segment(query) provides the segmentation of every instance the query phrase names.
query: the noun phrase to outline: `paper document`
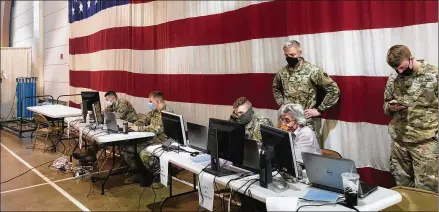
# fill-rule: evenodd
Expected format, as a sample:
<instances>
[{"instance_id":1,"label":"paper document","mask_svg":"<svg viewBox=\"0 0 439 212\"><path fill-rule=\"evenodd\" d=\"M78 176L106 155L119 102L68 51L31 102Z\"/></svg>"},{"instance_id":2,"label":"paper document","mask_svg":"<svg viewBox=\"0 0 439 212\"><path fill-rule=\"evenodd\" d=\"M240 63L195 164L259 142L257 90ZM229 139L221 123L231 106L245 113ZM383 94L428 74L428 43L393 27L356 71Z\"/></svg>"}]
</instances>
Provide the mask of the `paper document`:
<instances>
[{"instance_id":1,"label":"paper document","mask_svg":"<svg viewBox=\"0 0 439 212\"><path fill-rule=\"evenodd\" d=\"M162 154L159 159L160 163L160 180L161 184L163 184L166 188L168 184L168 174L169 156L166 154Z\"/></svg>"},{"instance_id":2,"label":"paper document","mask_svg":"<svg viewBox=\"0 0 439 212\"><path fill-rule=\"evenodd\" d=\"M202 163L209 162L210 164L211 156L206 154L201 154L203 155L198 155L192 158L191 157L192 162L197 163Z\"/></svg>"},{"instance_id":3,"label":"paper document","mask_svg":"<svg viewBox=\"0 0 439 212\"><path fill-rule=\"evenodd\" d=\"M337 200L340 196L340 194L333 192L324 190L316 189L310 188L312 189L309 189L305 196L303 198L307 200L315 201L330 202L336 202Z\"/></svg>"},{"instance_id":4,"label":"paper document","mask_svg":"<svg viewBox=\"0 0 439 212\"><path fill-rule=\"evenodd\" d=\"M290 211L296 211L298 202L299 199L296 197L267 197L266 200L266 207L268 212L273 211L281 211L285 212Z\"/></svg>"},{"instance_id":5,"label":"paper document","mask_svg":"<svg viewBox=\"0 0 439 212\"><path fill-rule=\"evenodd\" d=\"M199 176L199 183L200 183L198 191L199 197L199 205L204 208L210 211L213 211L214 190L214 175L204 172L202 172Z\"/></svg>"}]
</instances>

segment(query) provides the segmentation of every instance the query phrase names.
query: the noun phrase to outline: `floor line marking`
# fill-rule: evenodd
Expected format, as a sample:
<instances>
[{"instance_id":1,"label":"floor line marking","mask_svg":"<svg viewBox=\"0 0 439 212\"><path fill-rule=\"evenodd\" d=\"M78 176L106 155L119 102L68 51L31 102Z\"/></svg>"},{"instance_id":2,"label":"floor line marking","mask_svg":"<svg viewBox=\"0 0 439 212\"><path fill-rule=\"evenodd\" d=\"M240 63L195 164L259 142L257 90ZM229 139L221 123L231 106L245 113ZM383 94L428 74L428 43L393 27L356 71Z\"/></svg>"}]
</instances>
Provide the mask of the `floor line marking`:
<instances>
[{"instance_id":1,"label":"floor line marking","mask_svg":"<svg viewBox=\"0 0 439 212\"><path fill-rule=\"evenodd\" d=\"M0 194L2 194L17 191L32 188L41 186L50 184L46 182L47 183L43 183L30 186L20 188L4 191L3 190ZM52 182L56 183L65 181L70 180L76 179L90 175L88 173L87 175L83 175L75 177L66 178L54 181ZM108 172L110 170L106 170L99 172L94 172L90 174L95 174L96 174Z\"/></svg>"},{"instance_id":2,"label":"floor line marking","mask_svg":"<svg viewBox=\"0 0 439 212\"><path fill-rule=\"evenodd\" d=\"M53 187L59 192L73 203L79 208L83 211L90 211L90 210L77 200L69 194L64 190L57 185L56 184L41 173L20 157L8 148L2 143L0 143L0 145L18 160L21 162L39 176L49 184Z\"/></svg>"}]
</instances>

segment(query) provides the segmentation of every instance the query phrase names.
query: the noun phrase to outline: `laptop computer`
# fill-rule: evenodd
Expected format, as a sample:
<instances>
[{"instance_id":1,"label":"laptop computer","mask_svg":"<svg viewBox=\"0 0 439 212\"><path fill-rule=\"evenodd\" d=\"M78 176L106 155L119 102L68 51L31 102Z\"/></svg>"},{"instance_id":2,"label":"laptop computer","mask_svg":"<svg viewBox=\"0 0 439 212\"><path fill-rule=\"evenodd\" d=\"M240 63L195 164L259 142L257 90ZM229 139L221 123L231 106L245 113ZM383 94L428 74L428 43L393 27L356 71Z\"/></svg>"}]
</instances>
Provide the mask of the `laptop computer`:
<instances>
[{"instance_id":1,"label":"laptop computer","mask_svg":"<svg viewBox=\"0 0 439 212\"><path fill-rule=\"evenodd\" d=\"M207 153L208 137L207 131L207 127L193 123L187 122L188 136L188 142L190 147L199 151L203 153Z\"/></svg>"},{"instance_id":2,"label":"laptop computer","mask_svg":"<svg viewBox=\"0 0 439 212\"><path fill-rule=\"evenodd\" d=\"M354 161L346 159L333 158L306 152L302 152L303 161L309 181L313 187L315 187L339 193L343 193L343 185L341 175L343 173L351 172L356 173L356 167ZM369 194L377 189L377 186L371 185L365 183L360 181L360 187L358 195L361 198L363 198Z\"/></svg>"},{"instance_id":3,"label":"laptop computer","mask_svg":"<svg viewBox=\"0 0 439 212\"><path fill-rule=\"evenodd\" d=\"M107 131L109 132L116 133L122 133L122 128L120 127L118 127L115 115L113 112L106 112L104 113L105 119L105 123L107 127Z\"/></svg>"}]
</instances>

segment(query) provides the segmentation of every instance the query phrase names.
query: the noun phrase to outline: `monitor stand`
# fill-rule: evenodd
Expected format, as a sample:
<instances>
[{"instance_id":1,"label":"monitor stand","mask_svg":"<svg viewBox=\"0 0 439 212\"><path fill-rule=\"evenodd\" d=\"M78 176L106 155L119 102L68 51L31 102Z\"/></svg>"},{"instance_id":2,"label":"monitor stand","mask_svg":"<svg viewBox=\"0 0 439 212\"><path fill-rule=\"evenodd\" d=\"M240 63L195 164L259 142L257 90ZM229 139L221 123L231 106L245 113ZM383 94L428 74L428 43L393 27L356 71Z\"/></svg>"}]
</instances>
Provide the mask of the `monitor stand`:
<instances>
[{"instance_id":1,"label":"monitor stand","mask_svg":"<svg viewBox=\"0 0 439 212\"><path fill-rule=\"evenodd\" d=\"M221 167L220 159L218 151L218 141L217 134L218 134L217 130L214 131L210 132L215 138L213 143L210 148L208 146L208 149L210 149L209 155L210 153L211 159L210 168L205 168L204 171L213 175L220 177L236 174L236 173L230 170L229 170L222 168L226 165L224 163ZM227 162L226 160L225 163Z\"/></svg>"},{"instance_id":2,"label":"monitor stand","mask_svg":"<svg viewBox=\"0 0 439 212\"><path fill-rule=\"evenodd\" d=\"M269 151L262 151L261 154L261 161L260 182L260 186L264 188L266 188L274 192L279 193L285 192L285 191L289 189L289 186L287 182L283 180L275 179L272 174L273 170L272 169L271 158L272 160L272 151L268 150Z\"/></svg>"},{"instance_id":3,"label":"monitor stand","mask_svg":"<svg viewBox=\"0 0 439 212\"><path fill-rule=\"evenodd\" d=\"M207 168L203 171L206 172L215 176L220 177L227 176L231 175L236 174L236 173L230 170L229 170L222 168L218 171L215 170L211 168Z\"/></svg>"},{"instance_id":4,"label":"monitor stand","mask_svg":"<svg viewBox=\"0 0 439 212\"><path fill-rule=\"evenodd\" d=\"M273 179L272 172L272 164L271 162L274 157L274 151L270 148L265 148L260 150L260 186L264 188L268 188L268 185L272 183Z\"/></svg>"},{"instance_id":5,"label":"monitor stand","mask_svg":"<svg viewBox=\"0 0 439 212\"><path fill-rule=\"evenodd\" d=\"M272 172L273 172L271 160L272 161L274 157L274 152L272 148L264 148L260 153L260 162L261 166L260 175L260 186L264 188L266 188L272 191L277 193L281 193L289 189L289 185L286 181L273 178Z\"/></svg>"}]
</instances>

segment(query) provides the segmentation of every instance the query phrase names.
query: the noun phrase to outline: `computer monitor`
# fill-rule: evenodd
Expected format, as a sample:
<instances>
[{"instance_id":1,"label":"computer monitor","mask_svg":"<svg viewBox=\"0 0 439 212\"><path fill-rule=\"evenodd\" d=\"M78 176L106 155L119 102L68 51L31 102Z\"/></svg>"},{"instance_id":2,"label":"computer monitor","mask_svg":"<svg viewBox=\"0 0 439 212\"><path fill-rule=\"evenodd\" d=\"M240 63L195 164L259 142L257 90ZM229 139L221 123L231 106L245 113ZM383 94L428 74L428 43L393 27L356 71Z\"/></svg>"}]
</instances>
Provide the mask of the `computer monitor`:
<instances>
[{"instance_id":1,"label":"computer monitor","mask_svg":"<svg viewBox=\"0 0 439 212\"><path fill-rule=\"evenodd\" d=\"M276 168L278 172L282 172L297 178L297 164L294 152L293 134L289 132L269 126L265 125L261 125L262 144L261 155L261 159L260 186L267 188L268 184L272 183L272 168Z\"/></svg>"},{"instance_id":2,"label":"computer monitor","mask_svg":"<svg viewBox=\"0 0 439 212\"><path fill-rule=\"evenodd\" d=\"M206 169L205 171L212 174L216 176L224 176L229 175L234 173L228 170L220 168L220 158L225 160L230 161L235 164L242 164L243 158L243 142L245 138L245 125L240 123L231 122L212 118L209 119L208 138L208 152L211 156L211 167Z\"/></svg>"},{"instance_id":3,"label":"computer monitor","mask_svg":"<svg viewBox=\"0 0 439 212\"><path fill-rule=\"evenodd\" d=\"M97 102L99 102L99 106L100 104L99 92L86 91L82 91L84 92L81 92L82 103L81 106L83 118L84 122L85 121L88 111L93 111L93 104Z\"/></svg>"},{"instance_id":4,"label":"computer monitor","mask_svg":"<svg viewBox=\"0 0 439 212\"><path fill-rule=\"evenodd\" d=\"M243 162L241 166L237 166L255 173L259 173L260 171L260 151L259 146L257 141L248 139L244 139L243 160Z\"/></svg>"},{"instance_id":5,"label":"computer monitor","mask_svg":"<svg viewBox=\"0 0 439 212\"><path fill-rule=\"evenodd\" d=\"M193 123L187 122L188 136L188 143L190 147L199 151L203 153L207 153L208 138L207 131L207 127Z\"/></svg>"},{"instance_id":6,"label":"computer monitor","mask_svg":"<svg viewBox=\"0 0 439 212\"><path fill-rule=\"evenodd\" d=\"M101 108L100 102L96 102L92 105L93 109L93 117L95 121L96 125L103 124L103 116Z\"/></svg>"},{"instance_id":7,"label":"computer monitor","mask_svg":"<svg viewBox=\"0 0 439 212\"><path fill-rule=\"evenodd\" d=\"M183 116L168 112L161 112L164 132L166 136L174 140L181 145L186 146L187 142L186 137L186 132L185 132Z\"/></svg>"}]
</instances>

